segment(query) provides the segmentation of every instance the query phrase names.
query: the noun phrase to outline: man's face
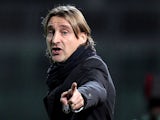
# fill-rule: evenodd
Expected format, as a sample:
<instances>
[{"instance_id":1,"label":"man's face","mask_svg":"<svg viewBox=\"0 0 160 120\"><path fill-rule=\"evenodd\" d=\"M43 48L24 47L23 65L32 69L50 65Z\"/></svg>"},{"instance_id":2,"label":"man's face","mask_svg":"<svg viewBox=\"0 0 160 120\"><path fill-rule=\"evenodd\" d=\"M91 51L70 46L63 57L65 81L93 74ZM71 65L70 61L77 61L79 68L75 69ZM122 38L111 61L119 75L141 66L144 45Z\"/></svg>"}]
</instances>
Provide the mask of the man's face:
<instances>
[{"instance_id":1,"label":"man's face","mask_svg":"<svg viewBox=\"0 0 160 120\"><path fill-rule=\"evenodd\" d=\"M81 44L85 42L86 40L85 34L84 33L80 33L78 34L79 38L76 38L76 37L72 28L68 21L67 22L64 18L56 16L53 16L49 21L47 27L47 38L46 36L47 47L51 56L53 61L58 62L63 62L67 60L79 46Z\"/></svg>"}]
</instances>

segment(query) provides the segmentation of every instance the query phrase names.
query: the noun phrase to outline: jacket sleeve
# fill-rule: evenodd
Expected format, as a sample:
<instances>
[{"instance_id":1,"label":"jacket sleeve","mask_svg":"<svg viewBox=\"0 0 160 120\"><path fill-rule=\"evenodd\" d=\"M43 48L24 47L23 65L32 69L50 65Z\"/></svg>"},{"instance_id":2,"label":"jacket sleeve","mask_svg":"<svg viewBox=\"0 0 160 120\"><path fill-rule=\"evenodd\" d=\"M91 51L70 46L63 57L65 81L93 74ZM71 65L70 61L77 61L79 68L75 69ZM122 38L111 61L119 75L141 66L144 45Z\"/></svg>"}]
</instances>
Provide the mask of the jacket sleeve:
<instances>
[{"instance_id":1,"label":"jacket sleeve","mask_svg":"<svg viewBox=\"0 0 160 120\"><path fill-rule=\"evenodd\" d=\"M109 83L111 78L110 77L109 72L107 70L107 66L103 65L105 64L100 61L101 60L94 59L90 59L84 64L82 69L83 69L85 76L84 78L79 81L85 81L85 83L79 86L78 89L79 91L82 95L85 100L85 104L84 109L86 109L90 107L95 106L99 103L100 103L104 102L107 98L108 90Z\"/></svg>"},{"instance_id":2,"label":"jacket sleeve","mask_svg":"<svg viewBox=\"0 0 160 120\"><path fill-rule=\"evenodd\" d=\"M85 104L84 109L86 109L90 107L95 106L100 102L101 102L105 101L107 96L107 92L105 88L101 86L98 82L94 81L90 81L88 82L82 86L78 88L78 90L82 95L85 101Z\"/></svg>"}]
</instances>

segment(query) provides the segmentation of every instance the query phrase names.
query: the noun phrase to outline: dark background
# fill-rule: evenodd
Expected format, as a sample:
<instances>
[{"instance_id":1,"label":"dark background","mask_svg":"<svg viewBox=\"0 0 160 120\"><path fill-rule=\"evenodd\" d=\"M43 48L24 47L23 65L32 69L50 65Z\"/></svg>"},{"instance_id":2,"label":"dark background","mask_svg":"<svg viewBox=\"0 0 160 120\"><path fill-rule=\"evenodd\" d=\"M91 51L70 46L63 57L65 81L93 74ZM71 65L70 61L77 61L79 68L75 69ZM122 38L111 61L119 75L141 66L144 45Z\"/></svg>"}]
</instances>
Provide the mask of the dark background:
<instances>
[{"instance_id":1,"label":"dark background","mask_svg":"<svg viewBox=\"0 0 160 120\"><path fill-rule=\"evenodd\" d=\"M132 120L141 116L146 112L146 100L144 96L144 82L145 78L148 73L155 74L159 73L160 63L160 6L160 2L157 0L79 0L55 0L57 1L49 0L1 0L0 5L0 120L48 120L46 112L44 108L42 100L47 91L47 87L45 83L45 75L48 65L48 61L45 55L45 48L46 50L45 40L41 23L42 19L52 7L58 4L71 4L81 9L92 30L92 36L96 42L97 46L96 47L98 52L106 62L108 66L117 90L117 95L115 113L115 120Z\"/></svg>"}]
</instances>

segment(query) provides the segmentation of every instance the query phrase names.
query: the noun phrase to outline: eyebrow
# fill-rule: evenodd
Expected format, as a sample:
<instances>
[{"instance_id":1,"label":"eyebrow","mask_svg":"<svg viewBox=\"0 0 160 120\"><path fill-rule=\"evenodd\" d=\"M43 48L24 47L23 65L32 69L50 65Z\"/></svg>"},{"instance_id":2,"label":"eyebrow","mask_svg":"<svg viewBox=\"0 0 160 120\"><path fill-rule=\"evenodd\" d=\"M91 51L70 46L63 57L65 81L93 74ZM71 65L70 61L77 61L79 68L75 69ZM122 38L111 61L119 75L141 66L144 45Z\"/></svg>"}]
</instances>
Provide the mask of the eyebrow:
<instances>
[{"instance_id":1,"label":"eyebrow","mask_svg":"<svg viewBox=\"0 0 160 120\"><path fill-rule=\"evenodd\" d=\"M72 30L72 29L69 25L61 25L58 27L63 28L68 30Z\"/></svg>"},{"instance_id":2,"label":"eyebrow","mask_svg":"<svg viewBox=\"0 0 160 120\"><path fill-rule=\"evenodd\" d=\"M54 28L53 29L52 25L48 25L47 28L47 30L53 30Z\"/></svg>"},{"instance_id":3,"label":"eyebrow","mask_svg":"<svg viewBox=\"0 0 160 120\"><path fill-rule=\"evenodd\" d=\"M61 28L64 28L70 30L68 29L73 29L68 25L63 24L58 26ZM54 25L53 27L52 24L49 24L47 27L48 30L54 29Z\"/></svg>"}]
</instances>

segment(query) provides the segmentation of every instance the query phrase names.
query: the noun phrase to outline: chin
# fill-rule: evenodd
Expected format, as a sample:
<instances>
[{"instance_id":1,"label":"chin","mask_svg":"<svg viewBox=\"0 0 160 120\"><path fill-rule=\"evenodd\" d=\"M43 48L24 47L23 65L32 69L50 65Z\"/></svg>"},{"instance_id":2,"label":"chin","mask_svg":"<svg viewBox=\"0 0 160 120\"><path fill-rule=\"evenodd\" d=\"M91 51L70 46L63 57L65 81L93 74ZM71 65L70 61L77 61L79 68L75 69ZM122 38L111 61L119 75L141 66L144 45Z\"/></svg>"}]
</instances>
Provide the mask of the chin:
<instances>
[{"instance_id":1,"label":"chin","mask_svg":"<svg viewBox=\"0 0 160 120\"><path fill-rule=\"evenodd\" d=\"M66 60L61 58L56 57L52 57L52 60L55 62L64 62Z\"/></svg>"}]
</instances>

